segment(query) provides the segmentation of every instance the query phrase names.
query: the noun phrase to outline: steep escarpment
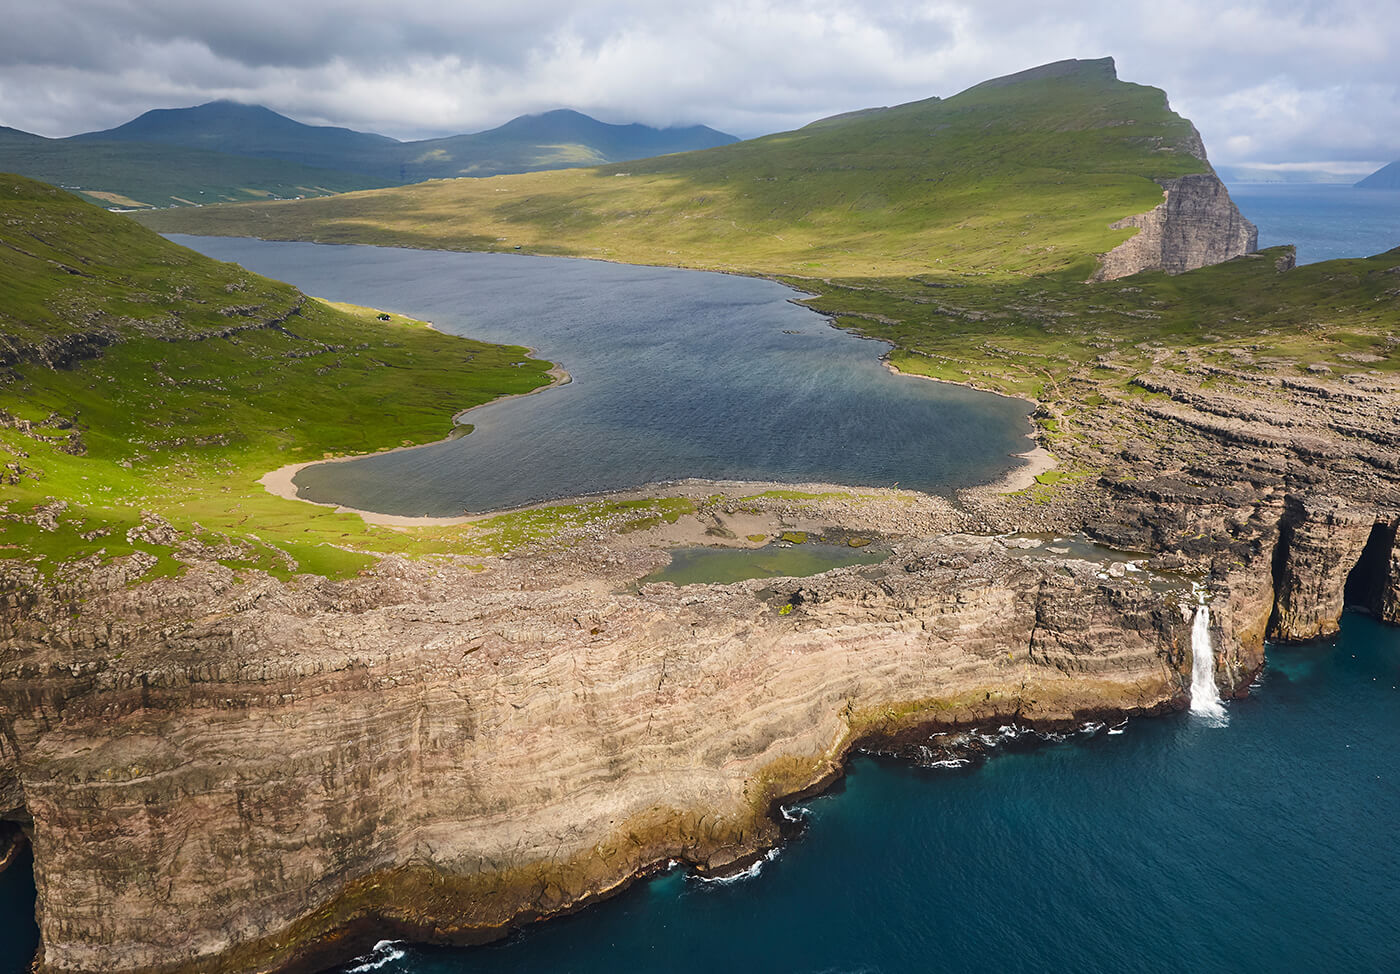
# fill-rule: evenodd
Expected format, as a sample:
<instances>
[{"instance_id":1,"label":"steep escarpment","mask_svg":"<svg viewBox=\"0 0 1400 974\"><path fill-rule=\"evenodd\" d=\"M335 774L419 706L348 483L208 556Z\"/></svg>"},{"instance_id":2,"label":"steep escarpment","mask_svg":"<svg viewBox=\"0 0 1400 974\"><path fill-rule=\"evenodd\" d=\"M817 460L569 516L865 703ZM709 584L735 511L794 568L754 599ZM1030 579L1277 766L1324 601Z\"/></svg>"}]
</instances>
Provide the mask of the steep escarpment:
<instances>
[{"instance_id":1,"label":"steep escarpment","mask_svg":"<svg viewBox=\"0 0 1400 974\"><path fill-rule=\"evenodd\" d=\"M1190 659L1186 579L1127 572L984 536L955 535L903 543L887 564L804 580L757 581L727 586L625 586L665 557L632 534L485 566L388 560L355 581L244 579L214 563L193 564L185 576L130 588L98 566L72 583L90 594L74 616L69 592L7 568L0 695L5 732L0 764L22 792L31 827L42 910L44 971L248 970L277 965L367 918L427 939L483 939L509 923L580 904L668 857L720 869L776 840L770 801L828 780L853 744L957 726L1018 722L1047 725L1179 706ZM827 523L843 516L831 508L809 515Z\"/></svg>"},{"instance_id":2,"label":"steep escarpment","mask_svg":"<svg viewBox=\"0 0 1400 974\"><path fill-rule=\"evenodd\" d=\"M1103 256L1094 280L1112 280L1148 270L1160 270L1176 274L1222 262L1255 251L1258 239L1257 228L1241 215L1220 179L1213 172L1189 175L1162 181L1163 202L1149 211L1122 219L1112 224L1115 229L1138 228L1138 233Z\"/></svg>"}]
</instances>

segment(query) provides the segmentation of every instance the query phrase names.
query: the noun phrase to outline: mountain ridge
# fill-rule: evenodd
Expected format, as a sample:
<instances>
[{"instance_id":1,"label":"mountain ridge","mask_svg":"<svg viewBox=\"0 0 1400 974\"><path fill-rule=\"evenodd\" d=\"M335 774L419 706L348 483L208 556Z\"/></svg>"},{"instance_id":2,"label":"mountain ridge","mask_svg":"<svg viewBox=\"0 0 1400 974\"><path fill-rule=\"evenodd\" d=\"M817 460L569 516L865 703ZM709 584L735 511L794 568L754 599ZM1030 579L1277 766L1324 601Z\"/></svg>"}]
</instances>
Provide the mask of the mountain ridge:
<instances>
[{"instance_id":1,"label":"mountain ridge","mask_svg":"<svg viewBox=\"0 0 1400 974\"><path fill-rule=\"evenodd\" d=\"M316 196L438 179L601 164L728 144L736 138L704 126L656 128L639 124L613 125L567 108L520 117L483 132L412 141L342 127L307 125L264 106L221 100L187 108L154 109L116 127L54 140L16 129L0 129L0 168L68 187L105 206L122 208L161 207L258 199Z\"/></svg>"}]
</instances>

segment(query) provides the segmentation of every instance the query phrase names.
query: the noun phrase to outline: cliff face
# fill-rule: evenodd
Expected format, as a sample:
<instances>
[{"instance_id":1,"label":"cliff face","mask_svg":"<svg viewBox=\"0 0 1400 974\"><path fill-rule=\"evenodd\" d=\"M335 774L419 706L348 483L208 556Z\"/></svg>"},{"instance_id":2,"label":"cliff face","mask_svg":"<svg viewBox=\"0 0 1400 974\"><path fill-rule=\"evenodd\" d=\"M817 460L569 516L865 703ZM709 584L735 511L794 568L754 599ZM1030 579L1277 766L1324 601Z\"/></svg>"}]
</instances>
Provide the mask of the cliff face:
<instances>
[{"instance_id":1,"label":"cliff face","mask_svg":"<svg viewBox=\"0 0 1400 974\"><path fill-rule=\"evenodd\" d=\"M1111 225L1116 229L1135 227L1138 233L1103 256L1094 280L1111 280L1148 270L1161 270L1175 274L1222 262L1254 251L1257 246L1257 228L1240 214L1224 185L1214 173L1203 173L1162 181L1164 196L1163 203L1146 213L1130 216Z\"/></svg>"},{"instance_id":2,"label":"cliff face","mask_svg":"<svg viewBox=\"0 0 1400 974\"><path fill-rule=\"evenodd\" d=\"M494 936L506 925L576 907L671 857L721 869L775 840L770 800L826 782L856 744L920 753L933 731L953 725L1053 724L1183 705L1189 667L1189 580L1209 580L1219 689L1242 695L1263 662L1265 641L1332 634L1345 605L1400 623L1400 378L1378 369L1337 376L1254 359L1241 348L1236 369L1179 350L1133 380L1137 395L1091 382L1114 371L1112 358L1087 365L1073 395L1098 394L1098 406L1072 414L1073 435L1056 442L1064 464L1103 472L1055 495L967 498L967 508L905 493L848 501L709 500L717 485L693 487L701 536L744 536L755 508L775 527L902 538L887 564L802 580L763 580L728 586L628 586L662 562L670 531L570 538L570 544L477 565L389 560L349 583L234 576L191 538L186 576L131 586L144 565L78 566L46 582L25 561L0 562L0 814L33 835L46 971L242 971L270 969L316 949L345 950L357 932L472 941ZM1020 530L1082 531L1119 548L1149 552L1157 587L1132 581L1143 576L987 533Z\"/></svg>"},{"instance_id":3,"label":"cliff face","mask_svg":"<svg viewBox=\"0 0 1400 974\"><path fill-rule=\"evenodd\" d=\"M500 561L485 570L390 560L355 582L237 580L217 563L198 563L185 577L129 588L108 568L73 579L88 601L75 616L71 594L10 571L2 627L0 775L31 817L46 971L249 970L274 966L367 916L426 939L482 939L509 922L576 905L669 857L720 868L776 839L769 801L828 779L854 742L893 740L962 724L1059 723L1180 706L1189 658L1189 622L1176 602L1190 595L1180 578L1161 592L1130 574L981 536L951 535L907 545L885 565L808 579L624 591L628 582L664 558L629 536L566 554Z\"/></svg>"}]
</instances>

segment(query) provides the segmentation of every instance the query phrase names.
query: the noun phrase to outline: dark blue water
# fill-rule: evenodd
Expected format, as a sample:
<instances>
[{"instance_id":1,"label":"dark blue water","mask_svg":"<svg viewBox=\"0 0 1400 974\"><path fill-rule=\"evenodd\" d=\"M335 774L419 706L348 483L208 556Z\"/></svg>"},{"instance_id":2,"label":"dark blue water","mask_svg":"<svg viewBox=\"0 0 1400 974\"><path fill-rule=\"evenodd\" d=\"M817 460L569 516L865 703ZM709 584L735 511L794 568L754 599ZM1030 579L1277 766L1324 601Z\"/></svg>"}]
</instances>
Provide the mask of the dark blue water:
<instances>
[{"instance_id":1,"label":"dark blue water","mask_svg":"<svg viewBox=\"0 0 1400 974\"><path fill-rule=\"evenodd\" d=\"M975 771L932 771L869 759L856 759L841 791L806 803L808 830L751 878L729 885L707 884L675 872L569 918L539 924L500 946L451 950L393 945L357 963L382 961L385 973L454 974L461 972L710 972L727 969L796 972L1127 972L1390 971L1400 965L1400 772L1394 754L1400 726L1400 632L1348 615L1338 642L1270 650L1270 664L1253 699L1228 704L1229 726L1213 727L1188 714L1131 722L1123 733L999 753Z\"/></svg>"},{"instance_id":2,"label":"dark blue water","mask_svg":"<svg viewBox=\"0 0 1400 974\"><path fill-rule=\"evenodd\" d=\"M1230 183L1229 190L1232 198L1244 215L1258 226L1260 248L1295 243L1298 263L1310 263L1333 259L1371 256L1400 246L1400 190L1365 190L1346 185Z\"/></svg>"},{"instance_id":3,"label":"dark blue water","mask_svg":"<svg viewBox=\"0 0 1400 974\"><path fill-rule=\"evenodd\" d=\"M431 320L442 330L494 341L528 345L572 374L570 385L474 410L470 436L417 449L306 469L295 480L304 497L389 513L451 515L688 477L906 487L939 493L992 480L1019 463L1010 456L1028 449L1028 404L955 386L891 375L878 360L886 345L854 338L792 302L795 292L774 282L714 273L502 254L465 254L211 238L172 237L219 258L292 283L313 295L404 312Z\"/></svg>"},{"instance_id":4,"label":"dark blue water","mask_svg":"<svg viewBox=\"0 0 1400 974\"><path fill-rule=\"evenodd\" d=\"M38 945L39 935L35 917L36 888L34 884L31 852L26 848L0 876L0 974L28 974L30 961Z\"/></svg>"}]
</instances>

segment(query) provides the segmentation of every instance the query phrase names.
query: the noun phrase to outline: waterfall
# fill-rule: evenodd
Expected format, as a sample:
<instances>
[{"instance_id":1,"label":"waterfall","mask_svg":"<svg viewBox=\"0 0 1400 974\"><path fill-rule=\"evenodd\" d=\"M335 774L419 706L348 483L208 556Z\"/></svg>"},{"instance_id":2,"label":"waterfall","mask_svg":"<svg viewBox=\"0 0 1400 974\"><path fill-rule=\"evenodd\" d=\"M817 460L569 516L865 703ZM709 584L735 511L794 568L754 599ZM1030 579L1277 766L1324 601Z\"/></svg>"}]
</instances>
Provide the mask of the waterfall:
<instances>
[{"instance_id":1,"label":"waterfall","mask_svg":"<svg viewBox=\"0 0 1400 974\"><path fill-rule=\"evenodd\" d=\"M1203 601L1197 607L1194 618L1191 643L1192 651L1192 674L1190 708L1192 712L1222 722L1226 719L1226 711L1220 699L1214 677L1214 655L1210 632L1210 616L1208 606Z\"/></svg>"}]
</instances>

